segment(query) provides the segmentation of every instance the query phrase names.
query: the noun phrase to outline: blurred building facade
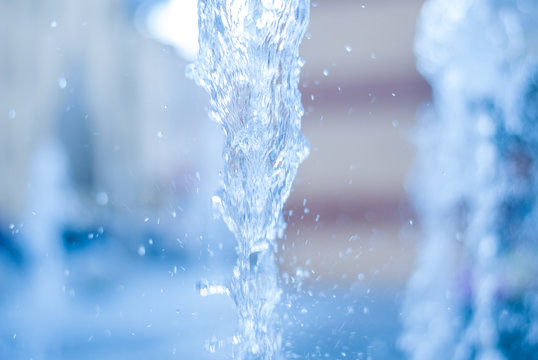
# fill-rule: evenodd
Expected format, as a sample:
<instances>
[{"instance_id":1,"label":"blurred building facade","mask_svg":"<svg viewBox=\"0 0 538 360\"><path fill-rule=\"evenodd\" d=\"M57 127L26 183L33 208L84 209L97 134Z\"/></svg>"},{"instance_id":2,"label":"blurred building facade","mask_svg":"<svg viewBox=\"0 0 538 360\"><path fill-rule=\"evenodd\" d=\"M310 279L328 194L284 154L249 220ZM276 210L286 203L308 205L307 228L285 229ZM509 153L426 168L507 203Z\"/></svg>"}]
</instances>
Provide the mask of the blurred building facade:
<instances>
[{"instance_id":1,"label":"blurred building facade","mask_svg":"<svg viewBox=\"0 0 538 360\"><path fill-rule=\"evenodd\" d=\"M193 196L208 196L216 186L216 174L219 164L219 135L215 127L208 121L204 109L205 95L184 74L186 62L171 49L143 35L133 22L135 3L126 0L79 2L63 0L38 1L26 0L7 0L0 3L0 151L0 221L6 224L23 222L31 213L40 213L29 205L28 192L39 179L32 178L31 162L48 142L57 143L67 156L68 178L78 202L81 221L92 221L98 212L114 212L126 214L153 214L160 211L173 213L193 204Z\"/></svg>"}]
</instances>

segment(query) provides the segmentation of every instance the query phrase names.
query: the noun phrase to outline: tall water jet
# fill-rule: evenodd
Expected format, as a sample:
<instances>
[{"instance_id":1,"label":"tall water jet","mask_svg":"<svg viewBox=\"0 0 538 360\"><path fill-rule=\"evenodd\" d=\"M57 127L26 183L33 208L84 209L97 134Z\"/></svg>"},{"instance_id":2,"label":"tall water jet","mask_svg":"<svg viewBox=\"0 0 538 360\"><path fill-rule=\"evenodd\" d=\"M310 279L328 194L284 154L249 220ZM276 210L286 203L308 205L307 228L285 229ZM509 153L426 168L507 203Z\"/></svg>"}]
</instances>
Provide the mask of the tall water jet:
<instances>
[{"instance_id":1,"label":"tall water jet","mask_svg":"<svg viewBox=\"0 0 538 360\"><path fill-rule=\"evenodd\" d=\"M412 191L422 222L426 239L415 271L411 279L404 308L405 330L400 342L411 359L475 359L486 360L535 358L538 351L538 284L535 275L538 270L535 259L538 252L536 233L538 228L538 28L535 22L538 6L534 1L524 0L427 0L420 16L415 46L419 70L432 85L434 108L426 111L418 136L418 154Z\"/></svg>"},{"instance_id":2,"label":"tall water jet","mask_svg":"<svg viewBox=\"0 0 538 360\"><path fill-rule=\"evenodd\" d=\"M298 57L298 49L309 21L309 0L199 0L199 53L197 62L188 69L188 74L211 95L209 116L220 125L225 135L223 185L219 193L212 198L213 204L237 240L237 260L229 286L200 284L201 295L220 293L231 295L236 304L239 320L239 334L234 337L235 348L234 355L236 359L280 359L280 335L275 326L276 318L274 311L281 294L274 255L277 237L282 235L285 225L282 215L282 208L289 195L298 167L308 154L308 143L300 131L303 111L298 84L303 61Z\"/></svg>"}]
</instances>

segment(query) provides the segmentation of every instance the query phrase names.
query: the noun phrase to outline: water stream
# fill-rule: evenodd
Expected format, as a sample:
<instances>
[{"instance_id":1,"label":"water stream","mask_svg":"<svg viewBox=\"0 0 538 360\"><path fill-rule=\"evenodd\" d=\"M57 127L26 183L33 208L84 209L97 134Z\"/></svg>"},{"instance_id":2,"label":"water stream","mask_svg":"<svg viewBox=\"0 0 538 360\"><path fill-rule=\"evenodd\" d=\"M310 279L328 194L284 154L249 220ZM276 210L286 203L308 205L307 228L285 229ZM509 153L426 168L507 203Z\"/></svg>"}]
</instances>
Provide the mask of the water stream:
<instances>
[{"instance_id":1,"label":"water stream","mask_svg":"<svg viewBox=\"0 0 538 360\"><path fill-rule=\"evenodd\" d=\"M282 235L285 225L282 215L282 208L289 195L299 165L307 157L309 150L308 142L300 132L303 111L298 84L303 61L298 55L298 49L309 20L309 0L199 0L199 54L197 62L188 69L188 74L211 95L209 116L221 126L225 136L223 155L222 189L212 199L213 205L237 240L237 260L230 283L223 285L216 285L203 281L199 286L201 295L226 294L232 297L236 305L239 321L239 332L233 339L235 346L234 357L238 359L279 359L281 338L276 326L278 320L274 310L281 296L275 259L276 238Z\"/></svg>"},{"instance_id":2,"label":"water stream","mask_svg":"<svg viewBox=\"0 0 538 360\"><path fill-rule=\"evenodd\" d=\"M430 0L425 3L419 21L415 46L419 70L432 85L435 105L425 112L417 140L419 152L412 189L426 238L416 271L411 278L404 313L406 331L400 341L412 360L439 358L495 360L535 358L538 347L538 303L535 259L538 250L536 236L538 209L538 147L536 127L538 103L538 61L536 43L538 32L535 21L538 8L533 1L485 0L462 0L452 1Z\"/></svg>"}]
</instances>

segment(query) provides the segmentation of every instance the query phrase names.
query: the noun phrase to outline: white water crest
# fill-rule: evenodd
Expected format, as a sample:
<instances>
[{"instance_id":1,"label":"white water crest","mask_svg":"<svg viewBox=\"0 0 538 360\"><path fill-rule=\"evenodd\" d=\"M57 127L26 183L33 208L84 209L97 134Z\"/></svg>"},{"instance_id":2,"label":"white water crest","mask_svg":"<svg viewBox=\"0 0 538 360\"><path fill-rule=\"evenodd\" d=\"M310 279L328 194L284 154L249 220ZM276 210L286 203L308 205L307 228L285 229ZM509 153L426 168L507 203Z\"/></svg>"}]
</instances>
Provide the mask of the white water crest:
<instances>
[{"instance_id":1,"label":"white water crest","mask_svg":"<svg viewBox=\"0 0 538 360\"><path fill-rule=\"evenodd\" d=\"M227 291L219 285L203 284L200 288L206 294L225 294L229 291L236 304L239 320L239 334L234 338L237 345L234 352L235 359L280 359L280 335L275 326L277 321L274 309L281 295L274 256L277 236L282 236L285 225L282 215L282 208L289 195L299 165L309 154L309 144L300 131L303 112L298 84L303 61L298 55L298 49L309 20L309 0L199 0L199 53L197 62L187 69L187 73L210 94L210 117L220 124L225 135L223 154L225 163L222 178L222 189L212 199L213 204L237 240L237 262Z\"/></svg>"}]
</instances>

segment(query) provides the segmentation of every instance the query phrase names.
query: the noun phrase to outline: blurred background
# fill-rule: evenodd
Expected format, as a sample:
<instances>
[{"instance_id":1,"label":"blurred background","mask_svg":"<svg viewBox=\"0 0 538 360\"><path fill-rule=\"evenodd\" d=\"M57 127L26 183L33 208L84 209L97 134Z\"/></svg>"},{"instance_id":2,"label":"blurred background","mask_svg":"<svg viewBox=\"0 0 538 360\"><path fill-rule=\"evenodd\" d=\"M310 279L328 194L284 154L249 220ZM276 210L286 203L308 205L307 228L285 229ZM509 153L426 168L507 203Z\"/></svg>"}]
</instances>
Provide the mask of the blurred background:
<instances>
[{"instance_id":1,"label":"blurred background","mask_svg":"<svg viewBox=\"0 0 538 360\"><path fill-rule=\"evenodd\" d=\"M226 297L200 297L194 288L198 279L224 280L229 277L235 260L234 239L210 210L209 199L218 187L222 133L207 117L207 95L184 75L185 66L195 58L197 42L196 0L94 0L86 2L61 0L0 0L0 297L0 359L71 359L228 358L234 321L233 301ZM312 0L310 27L299 52L306 61L300 86L305 110L302 130L311 143L311 155L302 165L284 213L289 225L279 247L279 264L288 300L281 305L285 351L297 358L400 358L395 342L400 330L399 309L408 276L412 271L420 228L405 193L406 175L415 155L412 140L417 108L429 105L430 88L414 69L413 41L421 0Z\"/></svg>"}]
</instances>

